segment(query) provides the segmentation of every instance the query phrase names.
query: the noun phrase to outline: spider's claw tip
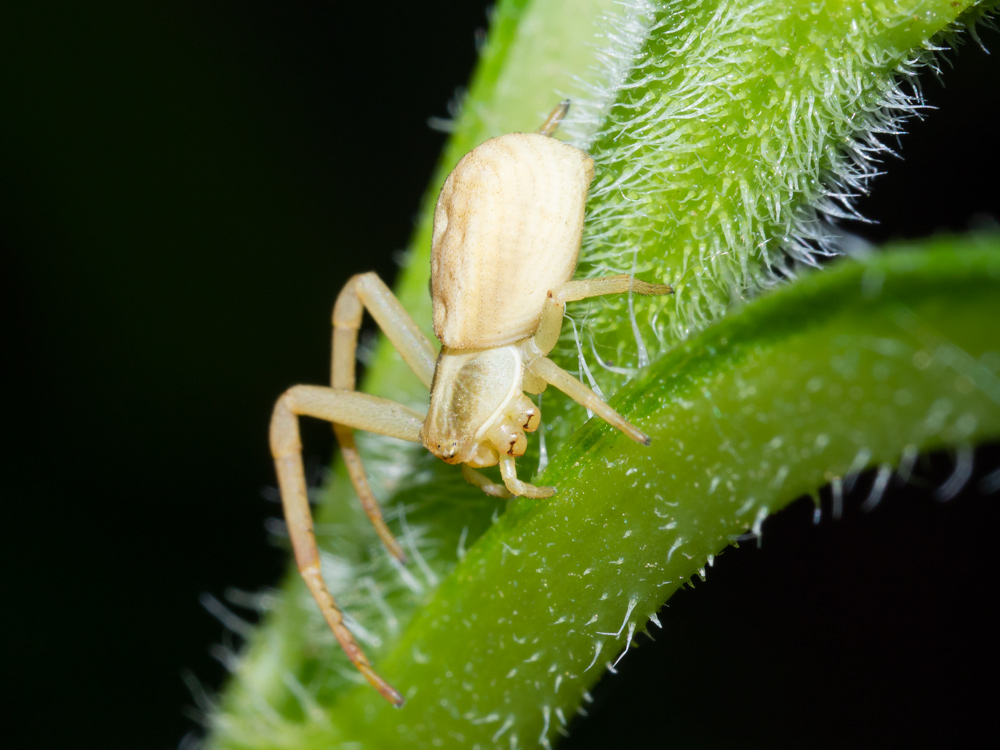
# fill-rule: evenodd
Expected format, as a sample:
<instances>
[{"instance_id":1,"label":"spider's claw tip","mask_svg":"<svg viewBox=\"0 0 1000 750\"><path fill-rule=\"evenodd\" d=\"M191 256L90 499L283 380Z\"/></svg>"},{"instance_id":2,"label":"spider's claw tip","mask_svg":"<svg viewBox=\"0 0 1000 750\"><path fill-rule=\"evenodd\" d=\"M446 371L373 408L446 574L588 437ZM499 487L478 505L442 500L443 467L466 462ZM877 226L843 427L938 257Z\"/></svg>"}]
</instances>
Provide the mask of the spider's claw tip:
<instances>
[{"instance_id":1,"label":"spider's claw tip","mask_svg":"<svg viewBox=\"0 0 1000 750\"><path fill-rule=\"evenodd\" d=\"M641 445L648 447L651 443L651 438L645 433L633 428L634 432L627 433L630 438Z\"/></svg>"},{"instance_id":2,"label":"spider's claw tip","mask_svg":"<svg viewBox=\"0 0 1000 750\"><path fill-rule=\"evenodd\" d=\"M406 564L408 560L407 556L394 536L389 534L382 539L385 548L393 558L402 564Z\"/></svg>"}]
</instances>

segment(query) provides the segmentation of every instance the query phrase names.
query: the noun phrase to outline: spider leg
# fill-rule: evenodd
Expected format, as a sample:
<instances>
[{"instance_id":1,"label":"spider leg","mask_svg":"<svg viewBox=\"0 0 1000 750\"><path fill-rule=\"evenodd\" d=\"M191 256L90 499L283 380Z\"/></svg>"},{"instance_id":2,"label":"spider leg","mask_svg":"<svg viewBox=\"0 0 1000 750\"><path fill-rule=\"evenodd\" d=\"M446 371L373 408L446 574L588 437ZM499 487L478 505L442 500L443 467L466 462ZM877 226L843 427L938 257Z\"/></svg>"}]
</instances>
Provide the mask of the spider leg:
<instances>
[{"instance_id":1,"label":"spider leg","mask_svg":"<svg viewBox=\"0 0 1000 750\"><path fill-rule=\"evenodd\" d=\"M572 280L549 292L534 339L543 354L548 354L556 344L561 330L566 303L598 296L630 292L646 296L658 296L673 293L673 288L667 285L646 282L628 274L621 274L601 278Z\"/></svg>"},{"instance_id":2,"label":"spider leg","mask_svg":"<svg viewBox=\"0 0 1000 750\"><path fill-rule=\"evenodd\" d=\"M319 553L315 537L302 459L298 416L309 416L326 420L345 427L361 429L411 441L417 441L424 416L406 407L387 400L353 391L314 386L295 386L284 393L275 405L270 430L271 451L275 461L284 511L298 569L338 642L347 654L353 664L386 699L399 707L404 701L399 692L377 674L344 622L342 614L322 577Z\"/></svg>"},{"instance_id":3,"label":"spider leg","mask_svg":"<svg viewBox=\"0 0 1000 750\"><path fill-rule=\"evenodd\" d=\"M643 281L628 274L620 274L603 278L572 280L549 292L533 342L539 354L545 355L550 352L557 343L562 325L566 303L597 296L629 292L643 295L656 296L673 293L671 286ZM527 372L562 391L637 442L649 445L649 437L630 424L588 387L546 357L538 356L528 365Z\"/></svg>"},{"instance_id":4,"label":"spider leg","mask_svg":"<svg viewBox=\"0 0 1000 750\"><path fill-rule=\"evenodd\" d=\"M522 481L517 478L514 457L507 455L500 455L499 462L501 475L507 488L513 495L535 499L547 498L555 494L555 487L547 486L536 486Z\"/></svg>"},{"instance_id":5,"label":"spider leg","mask_svg":"<svg viewBox=\"0 0 1000 750\"><path fill-rule=\"evenodd\" d=\"M650 438L630 423L588 387L546 357L537 357L529 367L533 374L555 387L620 431L633 440L644 445L650 445Z\"/></svg>"},{"instance_id":6,"label":"spider leg","mask_svg":"<svg viewBox=\"0 0 1000 750\"><path fill-rule=\"evenodd\" d=\"M367 309L411 369L429 389L432 383L437 354L432 344L419 328L392 292L374 272L353 276L339 294L333 313L333 354L331 378L337 388L354 389L357 338L360 327L363 309Z\"/></svg>"},{"instance_id":7,"label":"spider leg","mask_svg":"<svg viewBox=\"0 0 1000 750\"><path fill-rule=\"evenodd\" d=\"M334 389L354 391L355 387L356 351L359 331L364 309L367 309L411 369L429 389L432 380L436 357L434 348L390 290L375 273L365 273L352 277L338 296L333 313L333 328L331 382ZM346 425L334 423L334 430L348 473L362 505L385 548L398 560L405 563L405 554L383 520L380 507L370 487L359 452L356 447L353 430Z\"/></svg>"},{"instance_id":8,"label":"spider leg","mask_svg":"<svg viewBox=\"0 0 1000 750\"><path fill-rule=\"evenodd\" d=\"M550 113L537 132L543 135L552 136L568 112L571 103L568 99L560 102Z\"/></svg>"},{"instance_id":9,"label":"spider leg","mask_svg":"<svg viewBox=\"0 0 1000 750\"><path fill-rule=\"evenodd\" d=\"M513 496L507 489L505 485L492 482L487 476L477 471L466 464L462 464L461 468L462 474L467 482L479 488L487 495L500 498L509 498Z\"/></svg>"}]
</instances>

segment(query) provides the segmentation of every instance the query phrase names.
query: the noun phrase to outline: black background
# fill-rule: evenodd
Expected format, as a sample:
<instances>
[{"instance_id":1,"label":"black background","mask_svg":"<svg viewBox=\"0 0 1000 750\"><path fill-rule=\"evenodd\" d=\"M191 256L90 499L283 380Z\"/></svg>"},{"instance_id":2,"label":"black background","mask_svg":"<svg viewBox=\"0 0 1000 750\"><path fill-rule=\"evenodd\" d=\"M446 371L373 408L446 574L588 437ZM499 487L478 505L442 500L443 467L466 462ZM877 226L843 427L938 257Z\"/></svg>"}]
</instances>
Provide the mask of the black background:
<instances>
[{"instance_id":1,"label":"black background","mask_svg":"<svg viewBox=\"0 0 1000 750\"><path fill-rule=\"evenodd\" d=\"M279 510L262 496L273 481L265 438L270 407L287 385L326 379L330 304L350 273L373 269L390 279L444 137L426 127L428 116L444 116L455 87L466 83L475 60L474 31L486 25L483 3L353 4L301 0L281 3L241 2L56 3L4 11L0 24L0 233L6 394L4 635L8 725L22 747L170 748L195 727L183 712L193 702L180 674L187 669L214 690L224 675L208 651L223 629L199 604L199 595L275 584L286 556L267 543L263 524ZM846 520L812 526L811 508L802 503L765 524L764 543L726 552L700 585L679 595L661 615L656 647L642 647L598 688L590 722L577 724L566 747L593 748L654 737L679 747L915 744L967 738L990 724L995 689L979 686L998 666L992 599L997 499L977 492L977 482L1000 465L996 449L977 452L975 476L960 496L942 505L927 487L893 489L874 513L857 512L871 479L861 479ZM968 228L979 216L1000 214L995 110L1000 62L970 43L944 65L947 87L924 75L924 91L938 110L916 123L861 208L881 224L851 227L874 241ZM316 467L332 449L328 430L314 427L304 435ZM932 486L947 477L952 461L939 456L923 470ZM986 32L988 46L1000 50L998 34Z\"/></svg>"}]
</instances>

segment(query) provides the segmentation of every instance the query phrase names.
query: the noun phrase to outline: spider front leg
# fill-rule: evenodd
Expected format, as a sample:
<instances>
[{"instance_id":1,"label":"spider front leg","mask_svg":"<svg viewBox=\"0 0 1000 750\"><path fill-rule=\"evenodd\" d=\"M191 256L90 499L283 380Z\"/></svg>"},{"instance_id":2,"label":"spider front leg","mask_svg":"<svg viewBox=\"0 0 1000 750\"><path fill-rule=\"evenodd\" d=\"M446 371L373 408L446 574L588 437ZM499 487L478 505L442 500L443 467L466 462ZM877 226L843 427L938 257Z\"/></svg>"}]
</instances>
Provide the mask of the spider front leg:
<instances>
[{"instance_id":1,"label":"spider front leg","mask_svg":"<svg viewBox=\"0 0 1000 750\"><path fill-rule=\"evenodd\" d=\"M412 409L388 400L356 392L316 386L294 386L284 393L275 406L271 422L270 441L277 472L284 511L298 569L335 637L354 665L387 700L398 706L403 704L402 696L373 670L365 654L344 623L342 614L322 577L319 554L314 532L302 459L298 416L308 416L323 419L348 428L361 429L417 443L424 417Z\"/></svg>"},{"instance_id":2,"label":"spider front leg","mask_svg":"<svg viewBox=\"0 0 1000 750\"><path fill-rule=\"evenodd\" d=\"M333 328L331 382L333 389L353 391L355 386L356 351L358 336L364 309L367 309L411 369L429 389L432 382L436 355L434 348L390 290L374 272L353 276L340 292L333 311ZM367 515L386 549L397 559L404 563L405 554L384 522L379 505L371 489L350 426L334 423L334 430L349 476Z\"/></svg>"}]
</instances>

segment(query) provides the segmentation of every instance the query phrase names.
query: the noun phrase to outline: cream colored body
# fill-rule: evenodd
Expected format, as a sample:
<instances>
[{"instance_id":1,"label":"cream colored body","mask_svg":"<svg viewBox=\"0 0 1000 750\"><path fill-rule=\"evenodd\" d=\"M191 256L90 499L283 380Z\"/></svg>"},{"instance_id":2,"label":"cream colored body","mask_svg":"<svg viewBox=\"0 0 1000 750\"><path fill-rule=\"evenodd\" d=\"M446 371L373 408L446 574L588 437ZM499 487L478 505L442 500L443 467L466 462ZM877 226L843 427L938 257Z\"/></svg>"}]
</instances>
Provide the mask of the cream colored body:
<instances>
[{"instance_id":1,"label":"cream colored body","mask_svg":"<svg viewBox=\"0 0 1000 750\"><path fill-rule=\"evenodd\" d=\"M435 211L431 263L431 286L434 332L444 346L454 349L486 348L512 343L535 334L548 291L557 289L574 275L581 239L587 190L595 172L592 159L586 153L543 134L515 134L504 135L485 142L464 157L444 183Z\"/></svg>"},{"instance_id":2,"label":"cream colored body","mask_svg":"<svg viewBox=\"0 0 1000 750\"><path fill-rule=\"evenodd\" d=\"M559 335L566 302L595 296L628 292L653 295L670 293L670 287L641 281L627 275L572 281L579 250L587 190L593 176L593 162L587 154L550 137L569 105L565 102L553 112L537 134L509 134L486 142L465 156L445 182L435 213L431 281L435 332L443 346L438 354L383 282L373 273L354 276L339 294L334 310L332 387L293 386L277 402L271 424L271 441L286 518L299 570L333 632L355 666L386 699L401 706L404 698L375 672L351 634L321 574L303 470L297 417L309 416L332 421L345 464L363 506L387 549L402 562L403 552L383 520L354 444L353 428L416 442L449 463L460 463L466 479L493 496L549 497L556 489L528 484L517 478L515 460L526 451L526 434L539 428L540 411L523 393L541 393L550 383L639 443L648 444L648 438L575 378L547 358ZM396 403L355 391L355 355L362 314L366 308L431 394L426 416ZM494 482L474 469L499 464L502 483Z\"/></svg>"}]
</instances>

